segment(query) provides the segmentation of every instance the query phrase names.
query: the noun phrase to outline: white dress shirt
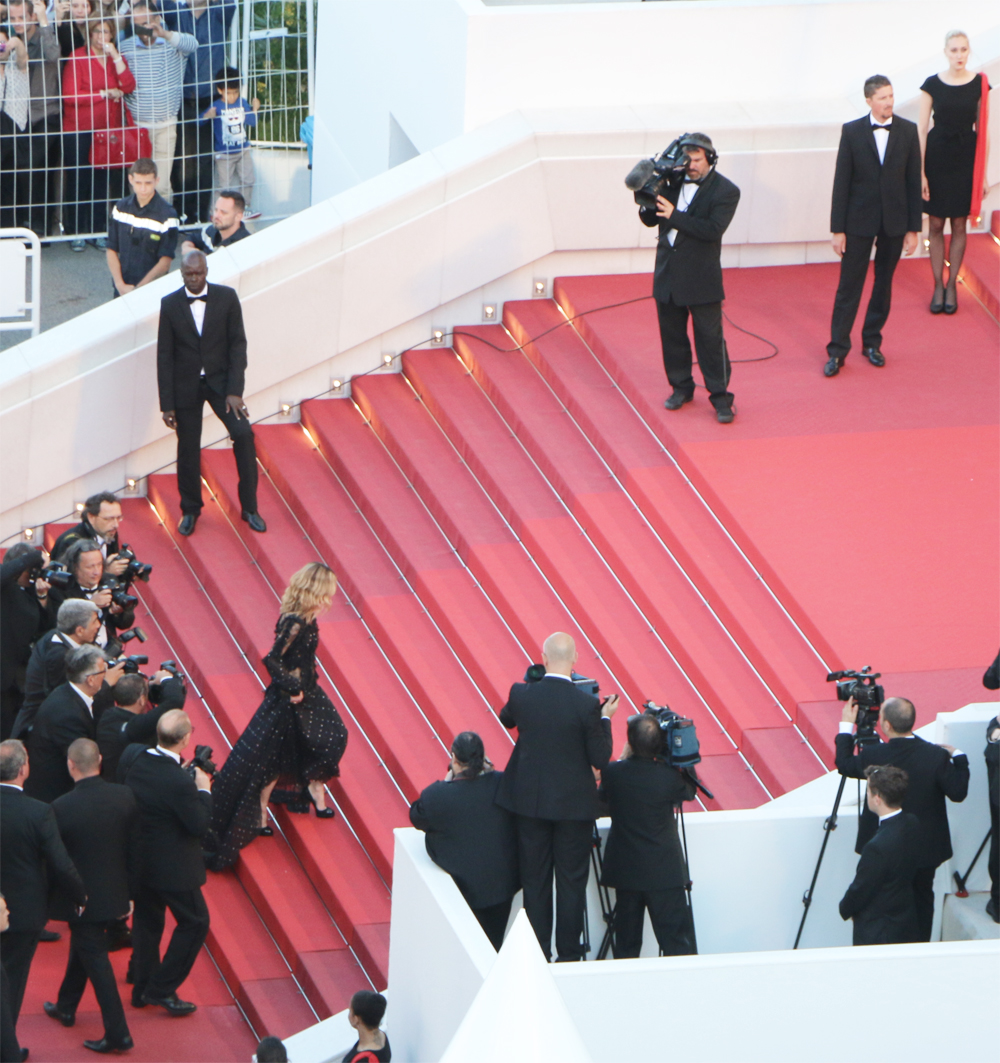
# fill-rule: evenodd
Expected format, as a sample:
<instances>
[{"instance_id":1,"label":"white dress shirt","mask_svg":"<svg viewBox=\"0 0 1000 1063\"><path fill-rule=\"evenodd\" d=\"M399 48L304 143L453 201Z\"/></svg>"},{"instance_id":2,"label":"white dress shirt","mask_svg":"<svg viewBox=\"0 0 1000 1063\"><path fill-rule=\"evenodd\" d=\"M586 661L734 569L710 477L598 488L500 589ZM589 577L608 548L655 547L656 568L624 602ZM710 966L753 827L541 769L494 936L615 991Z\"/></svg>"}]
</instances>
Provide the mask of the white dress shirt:
<instances>
[{"instance_id":1,"label":"white dress shirt","mask_svg":"<svg viewBox=\"0 0 1000 1063\"><path fill-rule=\"evenodd\" d=\"M675 207L675 211L679 211L686 212L694 198L700 186L699 184L693 181L685 180L681 187L680 193ZM669 231L667 237L670 246L674 246L678 230L674 228Z\"/></svg>"},{"instance_id":2,"label":"white dress shirt","mask_svg":"<svg viewBox=\"0 0 1000 1063\"><path fill-rule=\"evenodd\" d=\"M875 122L874 117L871 120L872 129L879 157L880 163L884 163L884 159L889 135L889 126L891 126L891 118L883 125Z\"/></svg>"},{"instance_id":3,"label":"white dress shirt","mask_svg":"<svg viewBox=\"0 0 1000 1063\"><path fill-rule=\"evenodd\" d=\"M93 719L93 698L89 695L75 683L70 683L70 685L75 691L84 701L90 715Z\"/></svg>"},{"instance_id":4,"label":"white dress shirt","mask_svg":"<svg viewBox=\"0 0 1000 1063\"><path fill-rule=\"evenodd\" d=\"M879 825L880 825L887 820L901 814L903 808L899 808L894 811L890 812L883 816L879 816Z\"/></svg>"},{"instance_id":5,"label":"white dress shirt","mask_svg":"<svg viewBox=\"0 0 1000 1063\"><path fill-rule=\"evenodd\" d=\"M189 301L188 305L197 331L199 336L202 334L205 314L207 304L203 301ZM207 295L207 282L201 292L192 294L188 289L184 289L185 295L189 300L196 299L204 299Z\"/></svg>"}]
</instances>

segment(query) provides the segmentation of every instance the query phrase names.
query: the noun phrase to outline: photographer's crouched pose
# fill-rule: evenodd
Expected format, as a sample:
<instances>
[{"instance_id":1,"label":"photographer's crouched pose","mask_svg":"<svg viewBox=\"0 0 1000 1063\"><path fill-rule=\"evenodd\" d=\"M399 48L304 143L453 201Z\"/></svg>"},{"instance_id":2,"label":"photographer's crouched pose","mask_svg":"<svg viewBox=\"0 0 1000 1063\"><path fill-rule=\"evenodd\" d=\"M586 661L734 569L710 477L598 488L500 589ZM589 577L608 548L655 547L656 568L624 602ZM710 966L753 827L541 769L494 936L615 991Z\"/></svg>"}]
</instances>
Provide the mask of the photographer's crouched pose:
<instances>
[{"instance_id":1,"label":"photographer's crouched pose","mask_svg":"<svg viewBox=\"0 0 1000 1063\"><path fill-rule=\"evenodd\" d=\"M644 914L647 909L662 955L695 954L693 927L685 896L687 871L674 817L674 807L695 797L695 784L663 759L663 731L655 718L647 714L632 716L628 722L628 743L620 759L603 769L600 794L609 806L612 823L606 846L602 884L616 890L613 949L615 958L638 958L642 947Z\"/></svg>"},{"instance_id":2,"label":"photographer's crouched pose","mask_svg":"<svg viewBox=\"0 0 1000 1063\"><path fill-rule=\"evenodd\" d=\"M426 850L435 863L450 873L493 946L499 951L505 934L513 897L520 887L515 819L511 813L495 804L496 793L503 777L486 758L482 738L473 732L463 732L456 737L451 748L451 762L444 781L438 781L425 788L410 810L410 820L414 827L426 833Z\"/></svg>"}]
</instances>

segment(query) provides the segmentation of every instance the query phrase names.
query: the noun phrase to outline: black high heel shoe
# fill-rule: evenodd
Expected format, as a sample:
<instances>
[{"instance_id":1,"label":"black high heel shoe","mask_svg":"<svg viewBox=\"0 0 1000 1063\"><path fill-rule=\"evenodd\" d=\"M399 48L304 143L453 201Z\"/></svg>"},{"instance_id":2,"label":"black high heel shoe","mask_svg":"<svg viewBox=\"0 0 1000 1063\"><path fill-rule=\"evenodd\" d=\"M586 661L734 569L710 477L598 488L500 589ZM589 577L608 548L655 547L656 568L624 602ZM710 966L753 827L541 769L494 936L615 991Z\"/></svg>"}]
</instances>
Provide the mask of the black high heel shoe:
<instances>
[{"instance_id":1,"label":"black high heel shoe","mask_svg":"<svg viewBox=\"0 0 1000 1063\"><path fill-rule=\"evenodd\" d=\"M334 818L336 813L334 808L328 806L322 809L319 809L311 793L308 793L308 801L313 807L317 818L325 819Z\"/></svg>"},{"instance_id":2,"label":"black high heel shoe","mask_svg":"<svg viewBox=\"0 0 1000 1063\"><path fill-rule=\"evenodd\" d=\"M258 832L258 836L263 837L271 837L275 834L273 829L270 825L266 825L259 828Z\"/></svg>"},{"instance_id":3,"label":"black high heel shoe","mask_svg":"<svg viewBox=\"0 0 1000 1063\"><path fill-rule=\"evenodd\" d=\"M940 314L945 310L944 299L944 288L935 287L934 295L930 304L929 309L932 314Z\"/></svg>"},{"instance_id":4,"label":"black high heel shoe","mask_svg":"<svg viewBox=\"0 0 1000 1063\"><path fill-rule=\"evenodd\" d=\"M944 298L943 309L944 313L948 315L952 315L956 313L958 308L957 297L957 291L946 290ZM949 300L949 294L951 297Z\"/></svg>"}]
</instances>

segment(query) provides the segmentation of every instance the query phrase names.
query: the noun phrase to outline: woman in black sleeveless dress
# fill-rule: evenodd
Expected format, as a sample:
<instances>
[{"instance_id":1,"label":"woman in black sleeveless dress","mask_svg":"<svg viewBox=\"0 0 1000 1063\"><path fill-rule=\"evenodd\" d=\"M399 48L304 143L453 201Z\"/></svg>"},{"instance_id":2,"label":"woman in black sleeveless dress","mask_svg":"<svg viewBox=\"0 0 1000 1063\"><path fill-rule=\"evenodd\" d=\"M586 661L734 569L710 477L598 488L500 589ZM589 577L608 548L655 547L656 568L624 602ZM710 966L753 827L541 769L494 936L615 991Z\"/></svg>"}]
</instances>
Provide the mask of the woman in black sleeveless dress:
<instances>
[{"instance_id":1,"label":"woman in black sleeveless dress","mask_svg":"<svg viewBox=\"0 0 1000 1063\"><path fill-rule=\"evenodd\" d=\"M308 812L311 803L320 819L333 817L334 809L326 807L324 785L327 779L339 775L339 763L347 743L348 731L332 702L317 682L315 655L318 642L317 617L328 609L336 589L336 576L326 565L311 562L293 576L281 602L275 642L264 662L271 678L262 703L233 748L213 784L213 826L219 842L210 864L216 871L234 864L240 850L256 837L274 833L267 823L267 803L272 799L287 803L290 811Z\"/></svg>"},{"instance_id":2,"label":"woman in black sleeveless dress","mask_svg":"<svg viewBox=\"0 0 1000 1063\"><path fill-rule=\"evenodd\" d=\"M959 30L947 34L944 51L949 63L948 71L927 78L921 87L918 128L923 157L923 197L929 220L929 251L935 291L930 306L931 313L954 314L957 309L957 281L965 251L967 220L971 209L973 176L981 95L981 78L966 69L970 49L967 36ZM945 257L944 229L946 218L951 220L951 239L948 251L949 273L946 285L943 276ZM934 127L927 131L933 113Z\"/></svg>"}]
</instances>

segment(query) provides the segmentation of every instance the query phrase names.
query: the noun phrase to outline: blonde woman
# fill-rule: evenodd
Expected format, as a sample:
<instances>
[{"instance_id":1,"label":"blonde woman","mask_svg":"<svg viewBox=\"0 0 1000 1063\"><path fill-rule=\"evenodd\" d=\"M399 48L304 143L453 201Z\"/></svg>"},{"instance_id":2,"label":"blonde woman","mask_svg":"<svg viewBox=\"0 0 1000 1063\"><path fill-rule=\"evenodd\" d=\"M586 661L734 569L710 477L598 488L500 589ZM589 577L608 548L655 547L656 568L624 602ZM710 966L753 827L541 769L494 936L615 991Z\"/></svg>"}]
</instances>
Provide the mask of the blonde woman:
<instances>
[{"instance_id":1,"label":"blonde woman","mask_svg":"<svg viewBox=\"0 0 1000 1063\"><path fill-rule=\"evenodd\" d=\"M953 30L946 35L944 53L949 65L945 71L927 78L921 87L918 126L922 158L922 194L925 212L929 215L929 253L935 289L930 306L931 314L954 314L957 310L957 281L965 251L967 222L973 202L978 200L973 187L978 172L979 183L984 182L985 159L988 152L985 124L981 120L988 85L983 78L967 68L970 51L969 39L963 31ZM945 249L944 230L946 218L951 221L951 238L948 254L949 272L946 284L944 278ZM977 168L977 152L982 158ZM934 127L928 129L933 115Z\"/></svg>"},{"instance_id":2,"label":"blonde woman","mask_svg":"<svg viewBox=\"0 0 1000 1063\"><path fill-rule=\"evenodd\" d=\"M293 575L281 602L275 642L264 662L271 679L262 703L234 747L213 783L213 826L220 842L211 864L216 871L234 863L240 850L256 837L273 833L267 822L267 805L272 798L287 803L290 811L308 812L311 803L318 818L332 818L335 810L326 806L324 783L339 773L339 762L347 745L348 731L332 702L317 682L315 657L318 640L317 618L328 610L337 587L335 574L321 562L307 565Z\"/></svg>"}]
</instances>

